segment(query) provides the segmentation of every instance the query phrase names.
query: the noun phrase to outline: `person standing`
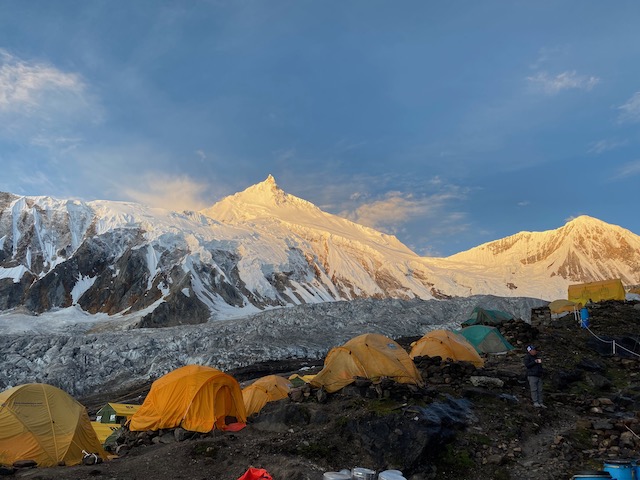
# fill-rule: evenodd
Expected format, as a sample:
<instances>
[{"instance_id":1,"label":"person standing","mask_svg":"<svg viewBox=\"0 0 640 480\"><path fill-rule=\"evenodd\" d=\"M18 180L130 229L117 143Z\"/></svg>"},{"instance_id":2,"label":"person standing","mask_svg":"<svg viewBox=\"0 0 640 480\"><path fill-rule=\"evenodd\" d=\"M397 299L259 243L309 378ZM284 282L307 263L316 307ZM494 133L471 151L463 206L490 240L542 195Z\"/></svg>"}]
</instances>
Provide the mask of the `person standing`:
<instances>
[{"instance_id":1,"label":"person standing","mask_svg":"<svg viewBox=\"0 0 640 480\"><path fill-rule=\"evenodd\" d=\"M543 403L542 381L543 373L542 359L538 357L537 347L533 345L528 345L524 359L524 363L529 384L534 407L539 408L547 408Z\"/></svg>"}]
</instances>

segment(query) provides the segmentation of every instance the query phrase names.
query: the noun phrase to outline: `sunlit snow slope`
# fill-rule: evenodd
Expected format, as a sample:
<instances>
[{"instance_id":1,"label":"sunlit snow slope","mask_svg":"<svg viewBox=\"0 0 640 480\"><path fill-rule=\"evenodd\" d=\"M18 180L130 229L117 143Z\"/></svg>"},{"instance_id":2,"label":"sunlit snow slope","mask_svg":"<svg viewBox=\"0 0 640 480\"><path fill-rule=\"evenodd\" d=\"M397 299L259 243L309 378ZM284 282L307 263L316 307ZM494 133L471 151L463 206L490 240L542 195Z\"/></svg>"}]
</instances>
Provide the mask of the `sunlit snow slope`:
<instances>
[{"instance_id":1,"label":"sunlit snow slope","mask_svg":"<svg viewBox=\"0 0 640 480\"><path fill-rule=\"evenodd\" d=\"M125 319L141 328L199 323L241 316L275 307L367 298L427 299L486 294L508 297L563 298L570 283L620 277L627 284L640 284L639 237L629 231L583 216L554 231L534 233L525 232L446 258L422 258L411 251L396 238L327 213L308 202L283 192L270 175L267 179L200 212L174 212L126 202L59 200L46 197L24 197L0 192L0 312L18 308L35 313L73 307L91 315L106 314L111 320Z\"/></svg>"}]
</instances>

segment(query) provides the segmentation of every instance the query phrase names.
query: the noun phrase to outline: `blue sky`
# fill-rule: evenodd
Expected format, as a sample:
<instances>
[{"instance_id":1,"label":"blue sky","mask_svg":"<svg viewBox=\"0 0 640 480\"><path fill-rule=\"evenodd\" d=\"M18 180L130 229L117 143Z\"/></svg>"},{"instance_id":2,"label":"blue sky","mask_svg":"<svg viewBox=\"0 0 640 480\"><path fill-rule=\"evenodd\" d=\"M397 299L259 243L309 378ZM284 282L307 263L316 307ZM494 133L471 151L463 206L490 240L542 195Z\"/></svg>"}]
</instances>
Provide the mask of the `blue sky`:
<instances>
[{"instance_id":1,"label":"blue sky","mask_svg":"<svg viewBox=\"0 0 640 480\"><path fill-rule=\"evenodd\" d=\"M555 229L577 215L586 214L640 233L640 27L640 4L636 1L431 1L200 1L120 0L79 2L6 0L0 3L0 190L25 195L135 201L177 210L202 208L273 175L281 188L328 211L394 235L419 254L445 256L519 232Z\"/></svg>"}]
</instances>

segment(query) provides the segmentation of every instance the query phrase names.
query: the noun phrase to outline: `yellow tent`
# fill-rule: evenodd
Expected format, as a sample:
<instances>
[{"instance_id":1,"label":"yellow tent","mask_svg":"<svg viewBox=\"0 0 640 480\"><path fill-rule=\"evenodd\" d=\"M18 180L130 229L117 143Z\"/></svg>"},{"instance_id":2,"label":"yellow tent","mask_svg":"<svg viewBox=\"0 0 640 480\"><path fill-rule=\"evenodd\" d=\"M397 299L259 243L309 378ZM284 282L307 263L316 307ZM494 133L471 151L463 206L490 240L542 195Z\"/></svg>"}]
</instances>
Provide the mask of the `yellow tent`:
<instances>
[{"instance_id":1,"label":"yellow tent","mask_svg":"<svg viewBox=\"0 0 640 480\"><path fill-rule=\"evenodd\" d=\"M549 303L549 308L552 314L558 314L564 312L571 312L578 308L577 304L571 301L562 299L558 299Z\"/></svg>"},{"instance_id":2,"label":"yellow tent","mask_svg":"<svg viewBox=\"0 0 640 480\"><path fill-rule=\"evenodd\" d=\"M106 460L107 454L103 449L93 429L85 407L64 391L50 385L33 383L17 386L0 393L0 464L11 464L18 460L35 460L40 467L55 466L63 462L67 465L80 464L84 456L83 451L96 454Z\"/></svg>"},{"instance_id":3,"label":"yellow tent","mask_svg":"<svg viewBox=\"0 0 640 480\"><path fill-rule=\"evenodd\" d=\"M116 423L104 423L96 421L91 423L91 425L96 434L97 437L101 444L104 444L108 437L112 434L117 430L121 428L121 425Z\"/></svg>"},{"instance_id":4,"label":"yellow tent","mask_svg":"<svg viewBox=\"0 0 640 480\"><path fill-rule=\"evenodd\" d=\"M606 300L626 300L624 287L620 279L607 280L573 285L569 285L568 290L568 300L585 307L588 302L598 302Z\"/></svg>"},{"instance_id":5,"label":"yellow tent","mask_svg":"<svg viewBox=\"0 0 640 480\"><path fill-rule=\"evenodd\" d=\"M406 352L398 343L380 334L364 334L350 340L342 346L333 348L325 358L324 367L310 382L314 387L324 387L329 394L335 392L355 381L355 377L363 377L376 381L383 377L389 378L399 383L413 384L423 386L423 381L415 365Z\"/></svg>"},{"instance_id":6,"label":"yellow tent","mask_svg":"<svg viewBox=\"0 0 640 480\"><path fill-rule=\"evenodd\" d=\"M281 376L275 375L270 375L261 378L244 388L242 392L246 413L249 416L260 411L267 403L283 399L288 397L288 393L291 388L291 382Z\"/></svg>"},{"instance_id":7,"label":"yellow tent","mask_svg":"<svg viewBox=\"0 0 640 480\"><path fill-rule=\"evenodd\" d=\"M304 375L300 375L296 373L289 376L289 379L292 385L297 386L296 384L300 384L301 385L305 383L310 383L313 379L315 376L315 374Z\"/></svg>"},{"instance_id":8,"label":"yellow tent","mask_svg":"<svg viewBox=\"0 0 640 480\"><path fill-rule=\"evenodd\" d=\"M240 386L234 378L214 368L196 365L189 365L177 369L165 375L154 382L142 406L131 418L129 425L130 430L135 431L155 430L180 426L186 430L200 432L209 432L215 428L224 429L227 416L235 417L240 424L246 422L246 415Z\"/></svg>"},{"instance_id":9,"label":"yellow tent","mask_svg":"<svg viewBox=\"0 0 640 480\"><path fill-rule=\"evenodd\" d=\"M470 362L477 366L484 366L484 361L479 355L471 343L461 336L451 331L443 330L434 330L424 335L423 337L413 344L412 349L409 355L412 359L422 356L428 356L432 357L439 356L445 359L450 359L454 361L465 361Z\"/></svg>"}]
</instances>

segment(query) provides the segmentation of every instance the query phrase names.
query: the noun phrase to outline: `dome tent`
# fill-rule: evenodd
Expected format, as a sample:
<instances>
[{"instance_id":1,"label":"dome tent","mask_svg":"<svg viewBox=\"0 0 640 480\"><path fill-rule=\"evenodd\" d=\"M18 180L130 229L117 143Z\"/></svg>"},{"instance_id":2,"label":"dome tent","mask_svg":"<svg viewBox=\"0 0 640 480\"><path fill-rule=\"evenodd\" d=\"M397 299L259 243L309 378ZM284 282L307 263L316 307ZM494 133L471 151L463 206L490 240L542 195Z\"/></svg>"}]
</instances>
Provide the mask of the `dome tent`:
<instances>
[{"instance_id":1,"label":"dome tent","mask_svg":"<svg viewBox=\"0 0 640 480\"><path fill-rule=\"evenodd\" d=\"M181 427L187 430L205 433L217 428L223 430L226 426L225 416L235 417L239 423L246 423L246 415L240 387L238 383L233 377L211 367L195 365L189 365L177 369L161 377L153 383L148 395L140 408L131 418L129 425L130 431L160 430L158 429Z\"/></svg>"},{"instance_id":2,"label":"dome tent","mask_svg":"<svg viewBox=\"0 0 640 480\"><path fill-rule=\"evenodd\" d=\"M462 336L451 331L445 330L434 330L426 334L420 339L413 344L409 357L413 359L421 356L440 357L444 359L450 359L454 361L465 361L470 362L477 366L484 366L484 361L479 355L474 347Z\"/></svg>"},{"instance_id":3,"label":"dome tent","mask_svg":"<svg viewBox=\"0 0 640 480\"><path fill-rule=\"evenodd\" d=\"M463 328L459 333L475 348L478 353L502 353L515 349L504 337L496 327L481 325L473 325L468 327Z\"/></svg>"},{"instance_id":4,"label":"dome tent","mask_svg":"<svg viewBox=\"0 0 640 480\"><path fill-rule=\"evenodd\" d=\"M107 424L111 423L122 424L124 423L139 409L140 405L116 403L110 402L99 409L96 413L96 421Z\"/></svg>"},{"instance_id":5,"label":"dome tent","mask_svg":"<svg viewBox=\"0 0 640 480\"><path fill-rule=\"evenodd\" d=\"M506 312L498 310L488 310L477 306L472 312L470 318L460 324L464 327L477 324L488 325L498 325L510 320L514 320L514 317L510 314Z\"/></svg>"},{"instance_id":6,"label":"dome tent","mask_svg":"<svg viewBox=\"0 0 640 480\"><path fill-rule=\"evenodd\" d=\"M423 386L423 381L415 365L406 352L399 344L384 335L370 333L361 335L350 340L343 345L331 349L325 358L323 369L309 382L316 387L323 387L329 393L335 392L355 381L356 377L364 377L375 381L383 377L389 378L399 383L405 383Z\"/></svg>"},{"instance_id":7,"label":"dome tent","mask_svg":"<svg viewBox=\"0 0 640 480\"><path fill-rule=\"evenodd\" d=\"M246 413L249 416L260 411L267 403L287 398L292 385L290 381L278 375L271 375L260 378L251 384L245 387L242 392Z\"/></svg>"},{"instance_id":8,"label":"dome tent","mask_svg":"<svg viewBox=\"0 0 640 480\"><path fill-rule=\"evenodd\" d=\"M562 299L551 301L548 306L550 310L551 314L555 314L557 315L566 312L572 312L578 308L578 304L568 300Z\"/></svg>"},{"instance_id":9,"label":"dome tent","mask_svg":"<svg viewBox=\"0 0 640 480\"><path fill-rule=\"evenodd\" d=\"M107 454L103 449L93 429L85 407L61 389L47 384L32 383L14 387L0 393L0 464L11 464L18 460L35 460L40 467L56 466L62 462L66 465L75 465L81 463L85 452L97 455L103 459L107 459Z\"/></svg>"}]
</instances>

